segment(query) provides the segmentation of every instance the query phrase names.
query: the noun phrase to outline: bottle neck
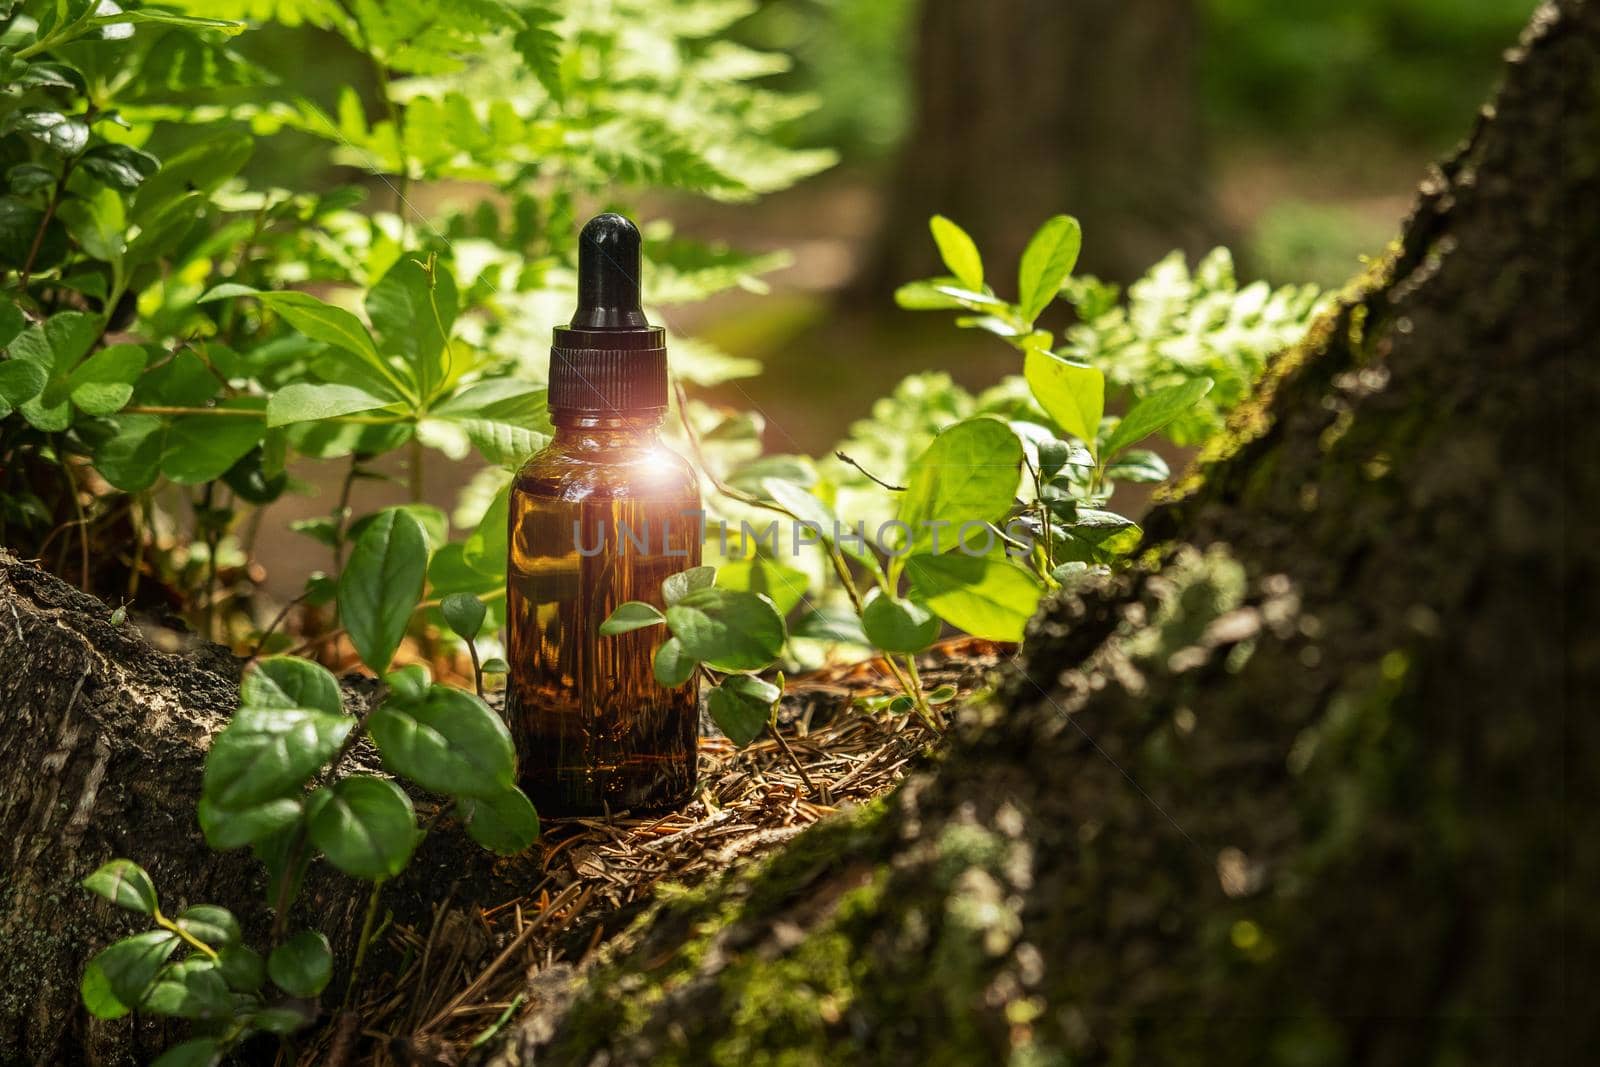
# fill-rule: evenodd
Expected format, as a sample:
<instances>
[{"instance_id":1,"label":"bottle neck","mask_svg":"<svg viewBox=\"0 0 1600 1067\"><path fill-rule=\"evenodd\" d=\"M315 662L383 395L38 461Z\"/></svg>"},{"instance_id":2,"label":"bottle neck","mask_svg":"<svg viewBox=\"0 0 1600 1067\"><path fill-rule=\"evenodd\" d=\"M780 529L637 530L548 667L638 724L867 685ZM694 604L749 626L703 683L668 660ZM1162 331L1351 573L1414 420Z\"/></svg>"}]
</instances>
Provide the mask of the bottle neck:
<instances>
[{"instance_id":1,"label":"bottle neck","mask_svg":"<svg viewBox=\"0 0 1600 1067\"><path fill-rule=\"evenodd\" d=\"M552 409L551 420L555 430L554 440L556 444L568 447L608 448L651 445L655 443L664 418L664 413L617 415L598 415L594 413Z\"/></svg>"}]
</instances>

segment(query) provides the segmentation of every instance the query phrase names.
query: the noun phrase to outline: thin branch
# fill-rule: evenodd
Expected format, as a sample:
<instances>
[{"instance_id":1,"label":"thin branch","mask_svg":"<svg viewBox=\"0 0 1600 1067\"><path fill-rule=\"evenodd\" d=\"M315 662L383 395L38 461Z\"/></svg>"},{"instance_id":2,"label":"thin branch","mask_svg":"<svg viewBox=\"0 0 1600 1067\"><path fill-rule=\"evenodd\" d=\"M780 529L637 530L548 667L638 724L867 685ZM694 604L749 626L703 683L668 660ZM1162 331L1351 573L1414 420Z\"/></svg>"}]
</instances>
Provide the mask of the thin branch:
<instances>
[{"instance_id":1,"label":"thin branch","mask_svg":"<svg viewBox=\"0 0 1600 1067\"><path fill-rule=\"evenodd\" d=\"M859 472L873 482L883 488L892 492L906 492L908 487L892 484L871 473L856 460L841 450L836 450L834 454L836 458L855 468Z\"/></svg>"}]
</instances>

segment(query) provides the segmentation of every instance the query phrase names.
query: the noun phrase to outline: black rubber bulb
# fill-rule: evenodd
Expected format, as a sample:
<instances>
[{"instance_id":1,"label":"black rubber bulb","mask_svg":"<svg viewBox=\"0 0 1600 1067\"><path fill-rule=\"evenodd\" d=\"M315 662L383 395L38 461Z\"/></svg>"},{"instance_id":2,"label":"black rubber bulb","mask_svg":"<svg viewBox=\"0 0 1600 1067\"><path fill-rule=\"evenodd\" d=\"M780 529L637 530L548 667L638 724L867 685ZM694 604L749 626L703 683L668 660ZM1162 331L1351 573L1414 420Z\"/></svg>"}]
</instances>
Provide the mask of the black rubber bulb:
<instances>
[{"instance_id":1,"label":"black rubber bulb","mask_svg":"<svg viewBox=\"0 0 1600 1067\"><path fill-rule=\"evenodd\" d=\"M641 308L640 253L641 236L636 226L624 216L614 213L596 215L584 226L579 238L578 305L570 324L573 329L648 329L649 324Z\"/></svg>"}]
</instances>

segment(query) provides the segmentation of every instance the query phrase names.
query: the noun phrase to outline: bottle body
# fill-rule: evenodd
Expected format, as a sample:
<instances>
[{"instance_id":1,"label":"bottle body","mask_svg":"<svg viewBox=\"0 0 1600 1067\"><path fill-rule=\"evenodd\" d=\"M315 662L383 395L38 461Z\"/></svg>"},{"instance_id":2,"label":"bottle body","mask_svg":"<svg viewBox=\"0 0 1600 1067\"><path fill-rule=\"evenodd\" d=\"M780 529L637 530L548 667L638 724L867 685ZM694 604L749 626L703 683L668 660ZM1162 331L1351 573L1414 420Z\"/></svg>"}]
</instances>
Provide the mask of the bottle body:
<instances>
[{"instance_id":1,"label":"bottle body","mask_svg":"<svg viewBox=\"0 0 1600 1067\"><path fill-rule=\"evenodd\" d=\"M681 805L695 792L698 725L698 682L668 689L654 680L653 652L669 636L661 626L601 637L597 628L620 603L635 599L663 607L660 585L667 576L700 564L700 497L694 468L656 441L659 418L564 416L557 412L555 440L522 468L511 486L509 505L507 720L517 744L522 787L543 815L553 816L659 810Z\"/></svg>"}]
</instances>

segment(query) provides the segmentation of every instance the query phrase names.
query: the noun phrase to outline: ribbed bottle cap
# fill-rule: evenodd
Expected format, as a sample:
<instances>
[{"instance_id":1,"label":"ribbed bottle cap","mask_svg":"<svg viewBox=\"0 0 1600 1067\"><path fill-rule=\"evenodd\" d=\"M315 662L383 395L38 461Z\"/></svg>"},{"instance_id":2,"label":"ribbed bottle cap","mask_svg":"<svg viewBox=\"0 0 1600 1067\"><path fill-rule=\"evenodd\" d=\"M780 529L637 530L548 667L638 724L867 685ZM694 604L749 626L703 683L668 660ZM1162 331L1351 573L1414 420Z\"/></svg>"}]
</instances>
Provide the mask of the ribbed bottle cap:
<instances>
[{"instance_id":1,"label":"ribbed bottle cap","mask_svg":"<svg viewBox=\"0 0 1600 1067\"><path fill-rule=\"evenodd\" d=\"M649 324L641 308L640 263L640 232L630 220L618 214L606 213L592 218L581 231L579 242L578 306L569 325L555 327L550 363L548 405L553 410L604 415L653 414L668 407L665 330Z\"/></svg>"}]
</instances>

